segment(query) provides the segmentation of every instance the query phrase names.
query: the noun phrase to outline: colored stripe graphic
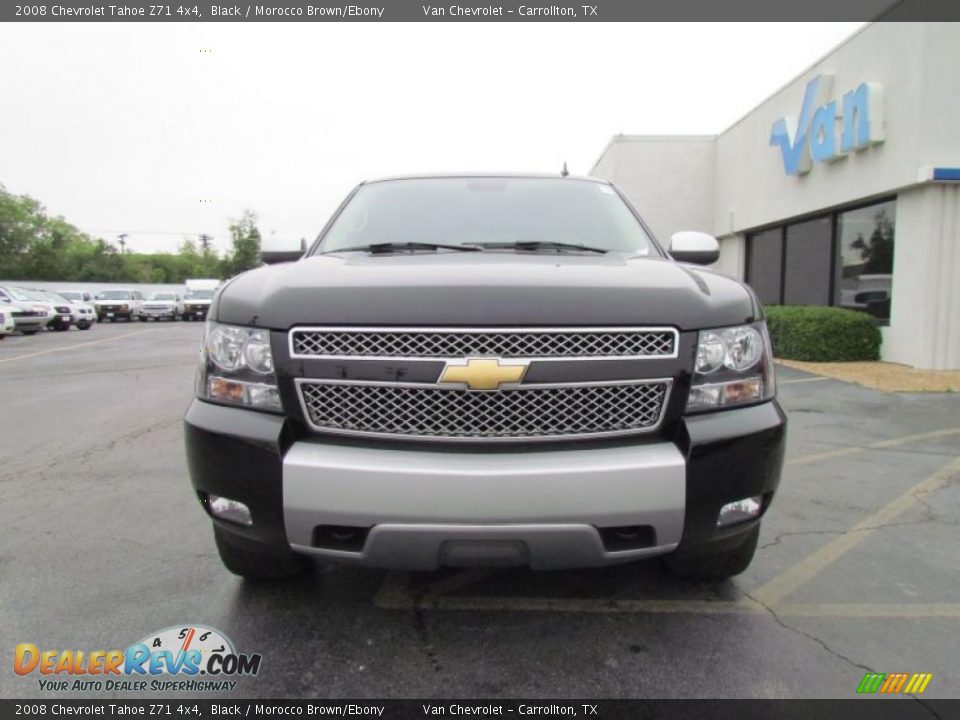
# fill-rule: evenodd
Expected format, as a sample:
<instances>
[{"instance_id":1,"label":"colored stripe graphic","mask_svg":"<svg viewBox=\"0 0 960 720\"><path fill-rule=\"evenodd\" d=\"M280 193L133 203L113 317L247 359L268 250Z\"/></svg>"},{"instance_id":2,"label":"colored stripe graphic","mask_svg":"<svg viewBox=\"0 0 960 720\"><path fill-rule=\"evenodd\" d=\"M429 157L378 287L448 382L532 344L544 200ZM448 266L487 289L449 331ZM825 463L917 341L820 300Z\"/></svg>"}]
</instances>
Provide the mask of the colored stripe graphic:
<instances>
[{"instance_id":1,"label":"colored stripe graphic","mask_svg":"<svg viewBox=\"0 0 960 720\"><path fill-rule=\"evenodd\" d=\"M922 694L933 677L931 673L902 673L866 673L856 689L856 693L867 694L879 693L884 694Z\"/></svg>"}]
</instances>

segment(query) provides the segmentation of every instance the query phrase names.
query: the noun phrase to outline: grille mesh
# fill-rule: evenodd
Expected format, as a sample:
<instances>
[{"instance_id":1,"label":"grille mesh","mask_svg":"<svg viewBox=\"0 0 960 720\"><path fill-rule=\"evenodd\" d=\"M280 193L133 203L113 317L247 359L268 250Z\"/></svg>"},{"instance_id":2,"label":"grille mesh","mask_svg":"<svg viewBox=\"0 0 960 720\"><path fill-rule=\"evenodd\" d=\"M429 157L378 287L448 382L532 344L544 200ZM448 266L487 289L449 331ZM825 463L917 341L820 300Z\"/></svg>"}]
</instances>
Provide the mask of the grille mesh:
<instances>
[{"instance_id":1,"label":"grille mesh","mask_svg":"<svg viewBox=\"0 0 960 720\"><path fill-rule=\"evenodd\" d=\"M597 357L608 356L638 357L650 356L655 357L672 356L675 350L675 333L669 329L613 331L537 331L505 332L435 331L342 331L295 329L291 332L293 355L308 356L435 357L456 358L472 356L494 356L515 358L536 357Z\"/></svg>"},{"instance_id":2,"label":"grille mesh","mask_svg":"<svg viewBox=\"0 0 960 720\"><path fill-rule=\"evenodd\" d=\"M560 437L651 430L657 426L669 387L666 382L511 389L497 392L475 392L459 389L442 389L384 385L340 384L303 381L299 387L310 422L318 429L369 433L386 436L495 439Z\"/></svg>"}]
</instances>

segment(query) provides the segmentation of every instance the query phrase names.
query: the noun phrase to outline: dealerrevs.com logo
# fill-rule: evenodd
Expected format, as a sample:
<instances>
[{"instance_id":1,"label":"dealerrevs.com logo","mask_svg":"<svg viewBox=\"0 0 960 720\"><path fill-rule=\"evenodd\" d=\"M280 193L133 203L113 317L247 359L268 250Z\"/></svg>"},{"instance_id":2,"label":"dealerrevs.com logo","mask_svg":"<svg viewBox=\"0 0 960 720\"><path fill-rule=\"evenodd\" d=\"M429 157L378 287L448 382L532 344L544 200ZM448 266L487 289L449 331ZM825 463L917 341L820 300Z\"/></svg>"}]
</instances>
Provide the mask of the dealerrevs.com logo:
<instances>
[{"instance_id":1,"label":"dealerrevs.com logo","mask_svg":"<svg viewBox=\"0 0 960 720\"><path fill-rule=\"evenodd\" d=\"M222 633L212 628L196 625L173 626L152 634L123 650L75 650L41 649L34 643L17 644L14 654L14 672L20 676L38 676L39 690L50 691L204 691L234 691L238 681L234 678L257 676L261 665L262 655L237 653L231 641Z\"/></svg>"}]
</instances>

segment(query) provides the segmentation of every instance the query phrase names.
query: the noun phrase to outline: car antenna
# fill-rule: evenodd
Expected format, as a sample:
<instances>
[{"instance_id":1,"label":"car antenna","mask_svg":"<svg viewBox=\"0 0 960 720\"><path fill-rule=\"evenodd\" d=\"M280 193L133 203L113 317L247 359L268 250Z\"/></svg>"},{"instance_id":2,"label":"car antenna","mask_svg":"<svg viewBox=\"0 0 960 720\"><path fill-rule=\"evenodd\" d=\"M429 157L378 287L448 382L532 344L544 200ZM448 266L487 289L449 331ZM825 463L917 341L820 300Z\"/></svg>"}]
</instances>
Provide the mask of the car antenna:
<instances>
[{"instance_id":1,"label":"car antenna","mask_svg":"<svg viewBox=\"0 0 960 720\"><path fill-rule=\"evenodd\" d=\"M569 173L566 162L563 162L563 167L561 171L561 177L566 177L570 174Z\"/></svg>"}]
</instances>

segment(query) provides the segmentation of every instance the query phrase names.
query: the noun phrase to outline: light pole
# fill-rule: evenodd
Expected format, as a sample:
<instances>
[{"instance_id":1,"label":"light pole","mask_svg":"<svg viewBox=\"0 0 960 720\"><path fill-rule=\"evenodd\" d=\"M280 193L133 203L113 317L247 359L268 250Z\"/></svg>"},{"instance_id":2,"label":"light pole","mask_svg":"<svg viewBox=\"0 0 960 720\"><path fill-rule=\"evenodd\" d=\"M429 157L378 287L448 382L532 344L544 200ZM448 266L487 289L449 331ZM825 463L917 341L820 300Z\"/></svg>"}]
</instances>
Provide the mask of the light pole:
<instances>
[{"instance_id":1,"label":"light pole","mask_svg":"<svg viewBox=\"0 0 960 720\"><path fill-rule=\"evenodd\" d=\"M118 235L119 240L119 244L121 248L121 252L122 256L125 253L126 239L129 235L125 233L121 233L123 234Z\"/></svg>"}]
</instances>

